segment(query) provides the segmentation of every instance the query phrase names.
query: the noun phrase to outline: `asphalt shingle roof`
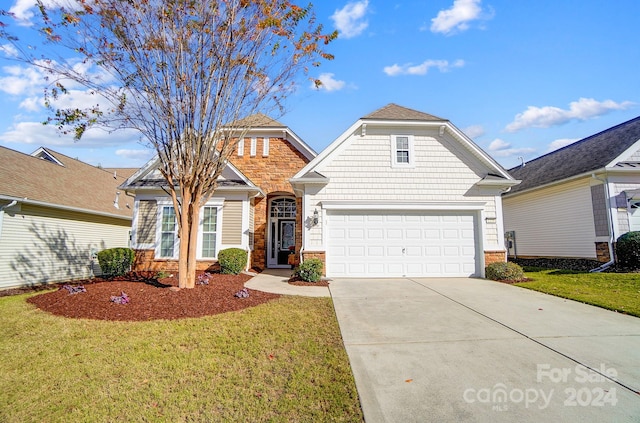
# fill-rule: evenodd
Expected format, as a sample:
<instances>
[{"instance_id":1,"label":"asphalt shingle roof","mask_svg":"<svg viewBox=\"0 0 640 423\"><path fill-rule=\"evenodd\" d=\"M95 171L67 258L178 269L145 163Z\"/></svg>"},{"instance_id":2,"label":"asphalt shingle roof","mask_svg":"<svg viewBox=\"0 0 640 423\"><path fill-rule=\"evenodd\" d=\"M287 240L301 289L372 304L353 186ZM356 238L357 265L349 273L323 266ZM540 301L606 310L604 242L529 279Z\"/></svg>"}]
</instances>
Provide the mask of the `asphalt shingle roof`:
<instances>
[{"instance_id":1,"label":"asphalt shingle roof","mask_svg":"<svg viewBox=\"0 0 640 423\"><path fill-rule=\"evenodd\" d=\"M403 107L393 103L387 105L361 118L364 119L389 120L401 120L424 121L446 121L448 120L437 117L433 115L418 111L409 108Z\"/></svg>"},{"instance_id":2,"label":"asphalt shingle roof","mask_svg":"<svg viewBox=\"0 0 640 423\"><path fill-rule=\"evenodd\" d=\"M3 147L0 147L0 183L0 195L4 196L30 200L48 204L86 210L131 218L133 207L133 198L127 199L125 193L121 192L118 203L121 208L115 209L114 204L118 185L125 181L130 169L119 172L115 169L106 170L85 163L48 149L43 149L48 154L63 164L63 166L44 159ZM130 208L125 207L128 201Z\"/></svg>"},{"instance_id":3,"label":"asphalt shingle roof","mask_svg":"<svg viewBox=\"0 0 640 423\"><path fill-rule=\"evenodd\" d=\"M603 168L635 143L640 140L640 116L610 128L528 162L523 166L518 166L508 171L515 179L523 180L521 184L513 187L508 195L544 185Z\"/></svg>"}]
</instances>

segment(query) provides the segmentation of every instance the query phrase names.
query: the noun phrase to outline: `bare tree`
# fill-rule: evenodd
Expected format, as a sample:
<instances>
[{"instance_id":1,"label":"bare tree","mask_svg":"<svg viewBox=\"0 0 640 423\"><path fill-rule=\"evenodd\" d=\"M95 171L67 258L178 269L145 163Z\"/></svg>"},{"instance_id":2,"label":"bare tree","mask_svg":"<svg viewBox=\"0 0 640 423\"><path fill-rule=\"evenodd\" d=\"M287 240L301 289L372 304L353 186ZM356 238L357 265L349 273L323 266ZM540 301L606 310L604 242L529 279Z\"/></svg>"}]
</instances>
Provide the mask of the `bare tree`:
<instances>
[{"instance_id":1,"label":"bare tree","mask_svg":"<svg viewBox=\"0 0 640 423\"><path fill-rule=\"evenodd\" d=\"M191 288L195 285L197 236L200 209L213 194L217 186L217 180L236 144L250 128L245 118L258 111L265 113L282 110L282 101L294 91L297 78L307 73L310 66L318 66L320 60L334 58L323 49L337 34L324 34L322 27L316 23L311 4L302 8L286 0L60 0L54 8L38 0L40 21L36 28L46 39L45 49L25 45L9 33L7 23L0 22L0 37L10 41L21 53L20 59L45 70L50 76L50 87L45 93L46 103L53 113L48 121L64 132L72 131L78 140L89 127L101 126L111 130L129 128L139 131L142 140L153 145L176 212L179 241L179 287ZM68 84L80 84L101 100L93 107L56 108L57 99L68 92ZM11 19L11 14L5 11L1 14L6 22Z\"/></svg>"}]
</instances>

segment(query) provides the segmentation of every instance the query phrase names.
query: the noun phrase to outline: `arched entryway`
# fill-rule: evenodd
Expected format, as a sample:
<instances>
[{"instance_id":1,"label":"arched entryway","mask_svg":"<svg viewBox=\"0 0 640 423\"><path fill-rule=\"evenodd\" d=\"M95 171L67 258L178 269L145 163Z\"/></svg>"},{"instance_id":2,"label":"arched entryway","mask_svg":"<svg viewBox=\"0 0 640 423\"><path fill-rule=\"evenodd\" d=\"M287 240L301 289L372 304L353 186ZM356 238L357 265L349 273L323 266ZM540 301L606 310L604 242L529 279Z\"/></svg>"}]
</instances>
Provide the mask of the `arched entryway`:
<instances>
[{"instance_id":1,"label":"arched entryway","mask_svg":"<svg viewBox=\"0 0 640 423\"><path fill-rule=\"evenodd\" d=\"M296 201L294 196L279 196L271 199L269 203L268 212L267 249L267 268L288 268L288 256L291 250L295 248L296 220Z\"/></svg>"}]
</instances>

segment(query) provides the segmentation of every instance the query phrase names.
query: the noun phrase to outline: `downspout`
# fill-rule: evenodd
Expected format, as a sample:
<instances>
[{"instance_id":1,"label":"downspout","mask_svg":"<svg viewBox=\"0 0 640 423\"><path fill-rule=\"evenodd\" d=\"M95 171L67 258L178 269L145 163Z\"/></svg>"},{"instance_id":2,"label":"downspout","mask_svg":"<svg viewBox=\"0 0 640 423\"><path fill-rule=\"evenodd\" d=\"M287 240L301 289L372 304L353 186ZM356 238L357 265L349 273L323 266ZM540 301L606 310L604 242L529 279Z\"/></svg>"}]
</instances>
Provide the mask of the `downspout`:
<instances>
[{"instance_id":1,"label":"downspout","mask_svg":"<svg viewBox=\"0 0 640 423\"><path fill-rule=\"evenodd\" d=\"M610 257L609 261L596 268L589 271L591 273L598 273L603 271L607 269L615 263L614 253L613 249L614 235L614 231L613 216L611 211L610 202L610 194L608 184L606 179L602 179L596 176L595 173L592 173L591 177L599 181L603 182L605 189L605 196L607 203L607 214L609 222L610 228L609 227L610 233L608 245Z\"/></svg>"},{"instance_id":2,"label":"downspout","mask_svg":"<svg viewBox=\"0 0 640 423\"><path fill-rule=\"evenodd\" d=\"M2 239L2 230L3 224L4 210L11 207L15 206L17 204L17 200L14 200L9 203L8 204L1 207L0 208L0 239Z\"/></svg>"}]
</instances>

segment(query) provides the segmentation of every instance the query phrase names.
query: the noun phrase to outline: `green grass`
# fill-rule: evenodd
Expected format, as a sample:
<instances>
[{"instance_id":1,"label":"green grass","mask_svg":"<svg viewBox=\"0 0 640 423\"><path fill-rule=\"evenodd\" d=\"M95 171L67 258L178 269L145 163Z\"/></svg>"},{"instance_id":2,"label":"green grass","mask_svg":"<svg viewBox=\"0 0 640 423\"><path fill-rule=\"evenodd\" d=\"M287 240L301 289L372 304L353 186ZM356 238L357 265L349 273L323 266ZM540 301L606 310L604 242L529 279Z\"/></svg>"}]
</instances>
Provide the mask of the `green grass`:
<instances>
[{"instance_id":1,"label":"green grass","mask_svg":"<svg viewBox=\"0 0 640 423\"><path fill-rule=\"evenodd\" d=\"M25 302L28 295L0 298L0 422L163 421L180 422L247 421L258 422L363 421L354 382L330 299L294 298L286 297L243 311L195 319L133 323L69 319L48 315Z\"/></svg>"},{"instance_id":2,"label":"green grass","mask_svg":"<svg viewBox=\"0 0 640 423\"><path fill-rule=\"evenodd\" d=\"M533 280L515 285L569 299L640 317L640 273L588 273L563 270L555 270L525 267L525 276Z\"/></svg>"}]
</instances>

